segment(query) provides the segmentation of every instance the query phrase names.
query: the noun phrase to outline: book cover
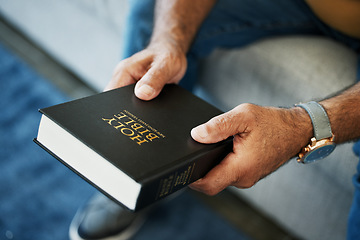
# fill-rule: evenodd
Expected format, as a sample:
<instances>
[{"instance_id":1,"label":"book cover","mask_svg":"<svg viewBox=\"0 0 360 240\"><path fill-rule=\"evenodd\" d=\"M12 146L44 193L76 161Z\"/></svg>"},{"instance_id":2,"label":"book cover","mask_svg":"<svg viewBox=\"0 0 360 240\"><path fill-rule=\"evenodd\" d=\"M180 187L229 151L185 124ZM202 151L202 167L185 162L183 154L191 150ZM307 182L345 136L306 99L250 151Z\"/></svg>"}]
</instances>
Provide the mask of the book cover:
<instances>
[{"instance_id":1,"label":"book cover","mask_svg":"<svg viewBox=\"0 0 360 240\"><path fill-rule=\"evenodd\" d=\"M33 140L57 159L109 197L131 210L138 210L180 189L202 177L232 150L232 138L213 144L201 144L192 139L190 133L191 129L222 113L221 111L175 84L166 85L158 97L150 101L142 101L134 95L134 85L128 86L42 109L39 110L42 114L37 137Z\"/></svg>"}]
</instances>

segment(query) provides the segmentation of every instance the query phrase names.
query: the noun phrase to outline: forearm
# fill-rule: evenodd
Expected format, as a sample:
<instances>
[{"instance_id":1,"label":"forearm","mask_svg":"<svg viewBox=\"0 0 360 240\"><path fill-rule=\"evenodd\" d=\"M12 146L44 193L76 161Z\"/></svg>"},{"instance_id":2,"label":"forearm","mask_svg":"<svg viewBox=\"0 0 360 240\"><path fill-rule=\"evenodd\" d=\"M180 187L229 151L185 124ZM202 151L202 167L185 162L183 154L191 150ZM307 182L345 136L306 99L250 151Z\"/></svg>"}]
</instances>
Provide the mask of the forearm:
<instances>
[{"instance_id":1,"label":"forearm","mask_svg":"<svg viewBox=\"0 0 360 240\"><path fill-rule=\"evenodd\" d=\"M334 97L319 102L323 105L327 112L330 120L332 131L335 136L335 141L338 143L349 141L356 139L360 137L360 83L357 84L340 94Z\"/></svg>"},{"instance_id":2,"label":"forearm","mask_svg":"<svg viewBox=\"0 0 360 240\"><path fill-rule=\"evenodd\" d=\"M216 1L217 0L179 0L175 1L163 0L158 0L156 4L155 13L155 21L153 33L150 43L167 41L181 48L181 49L185 54L189 49L191 44L201 24L212 8Z\"/></svg>"}]
</instances>

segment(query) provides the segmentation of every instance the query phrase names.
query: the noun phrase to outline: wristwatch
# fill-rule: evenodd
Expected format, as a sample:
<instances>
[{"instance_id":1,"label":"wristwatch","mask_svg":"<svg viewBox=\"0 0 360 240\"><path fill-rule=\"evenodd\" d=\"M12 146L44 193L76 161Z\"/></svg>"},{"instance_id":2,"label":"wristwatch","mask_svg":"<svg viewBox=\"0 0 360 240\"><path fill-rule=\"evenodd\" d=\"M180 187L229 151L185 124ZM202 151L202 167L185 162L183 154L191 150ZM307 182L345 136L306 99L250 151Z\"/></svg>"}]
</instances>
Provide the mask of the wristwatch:
<instances>
[{"instance_id":1,"label":"wristwatch","mask_svg":"<svg viewBox=\"0 0 360 240\"><path fill-rule=\"evenodd\" d=\"M297 160L300 163L310 163L322 159L326 157L332 153L336 146L334 142L335 137L332 132L329 119L327 114L324 108L318 103L313 101L307 103L294 105L305 109L310 116L312 123L314 131L314 137L311 139L309 144L302 149Z\"/></svg>"}]
</instances>

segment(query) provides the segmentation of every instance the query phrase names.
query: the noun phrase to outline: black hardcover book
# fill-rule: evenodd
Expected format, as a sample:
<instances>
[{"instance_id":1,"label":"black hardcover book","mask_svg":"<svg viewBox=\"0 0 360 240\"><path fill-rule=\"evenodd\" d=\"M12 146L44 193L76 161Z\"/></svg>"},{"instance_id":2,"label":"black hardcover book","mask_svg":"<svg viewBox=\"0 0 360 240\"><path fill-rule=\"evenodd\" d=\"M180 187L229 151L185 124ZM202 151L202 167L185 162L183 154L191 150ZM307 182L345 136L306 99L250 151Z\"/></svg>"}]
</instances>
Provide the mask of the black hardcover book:
<instances>
[{"instance_id":1,"label":"black hardcover book","mask_svg":"<svg viewBox=\"0 0 360 240\"><path fill-rule=\"evenodd\" d=\"M194 127L221 113L221 111L176 85L166 85L158 97L150 101L142 101L134 95L134 85L128 86L39 110L43 114L41 120L37 137L34 141L68 167L108 196L131 210L137 210L165 197L202 177L232 150L232 138L215 144L202 144L195 141L191 138L190 131Z\"/></svg>"}]
</instances>

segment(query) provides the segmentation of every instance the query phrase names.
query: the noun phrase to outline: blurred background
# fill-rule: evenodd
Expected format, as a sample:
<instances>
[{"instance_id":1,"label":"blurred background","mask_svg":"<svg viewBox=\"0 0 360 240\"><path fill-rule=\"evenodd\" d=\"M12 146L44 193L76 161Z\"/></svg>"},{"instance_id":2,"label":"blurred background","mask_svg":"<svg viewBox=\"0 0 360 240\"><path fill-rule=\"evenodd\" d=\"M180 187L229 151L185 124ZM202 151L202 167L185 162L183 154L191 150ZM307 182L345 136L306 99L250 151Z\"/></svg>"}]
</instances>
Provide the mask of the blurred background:
<instances>
[{"instance_id":1,"label":"blurred background","mask_svg":"<svg viewBox=\"0 0 360 240\"><path fill-rule=\"evenodd\" d=\"M33 143L32 139L36 136L40 115L37 110L41 108L100 92L109 80L113 69L119 58L124 18L126 17L127 5L125 1L110 0L102 1L76 0L53 1L39 0L28 1L22 0L0 0L0 111L0 239L67 239L70 221L78 208L97 191ZM213 198L188 190L180 196L162 204L153 212L135 239L296 239L293 236L238 196L226 190Z\"/></svg>"}]
</instances>

